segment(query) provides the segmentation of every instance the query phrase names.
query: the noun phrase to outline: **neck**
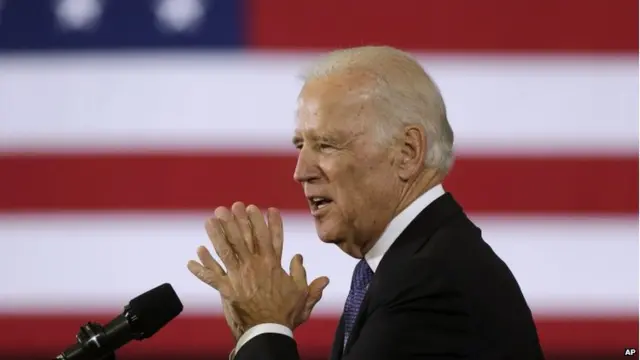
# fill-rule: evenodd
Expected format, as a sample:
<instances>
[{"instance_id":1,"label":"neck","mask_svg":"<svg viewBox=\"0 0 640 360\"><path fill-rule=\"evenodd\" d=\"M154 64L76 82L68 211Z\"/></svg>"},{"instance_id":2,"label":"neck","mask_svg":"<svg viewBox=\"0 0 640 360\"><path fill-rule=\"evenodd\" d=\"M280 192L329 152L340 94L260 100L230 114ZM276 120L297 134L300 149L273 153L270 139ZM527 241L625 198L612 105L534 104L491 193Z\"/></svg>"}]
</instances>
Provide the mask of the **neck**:
<instances>
[{"instance_id":1,"label":"neck","mask_svg":"<svg viewBox=\"0 0 640 360\"><path fill-rule=\"evenodd\" d=\"M437 171L429 170L425 170L417 176L415 180L407 183L401 194L400 200L394 212L393 217L397 216L420 196L432 188L441 183L442 177Z\"/></svg>"},{"instance_id":2,"label":"neck","mask_svg":"<svg viewBox=\"0 0 640 360\"><path fill-rule=\"evenodd\" d=\"M412 181L408 182L402 191L400 199L389 221L397 216L420 196L435 186L441 183L443 177L435 171L431 170L425 170ZM384 230L384 226L374 237L374 241L363 242L365 245L360 249L360 253L357 257L362 258L374 245Z\"/></svg>"}]
</instances>

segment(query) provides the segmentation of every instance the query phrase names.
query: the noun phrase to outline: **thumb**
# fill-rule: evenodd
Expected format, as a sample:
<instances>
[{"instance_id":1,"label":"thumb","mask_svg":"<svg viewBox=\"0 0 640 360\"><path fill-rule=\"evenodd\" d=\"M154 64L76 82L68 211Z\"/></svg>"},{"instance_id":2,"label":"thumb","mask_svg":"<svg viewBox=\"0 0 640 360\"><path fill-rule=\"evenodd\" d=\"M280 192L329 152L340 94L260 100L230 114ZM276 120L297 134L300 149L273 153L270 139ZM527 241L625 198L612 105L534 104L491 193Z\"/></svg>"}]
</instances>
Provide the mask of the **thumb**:
<instances>
[{"instance_id":1,"label":"thumb","mask_svg":"<svg viewBox=\"0 0 640 360\"><path fill-rule=\"evenodd\" d=\"M309 286L308 299L307 303L313 306L322 298L323 292L325 288L329 285L329 278L324 276L314 279Z\"/></svg>"},{"instance_id":2,"label":"thumb","mask_svg":"<svg viewBox=\"0 0 640 360\"><path fill-rule=\"evenodd\" d=\"M296 254L292 259L290 263L290 275L293 279L297 286L301 289L305 289L307 286L307 276L306 271L303 265L303 258L301 254Z\"/></svg>"}]
</instances>

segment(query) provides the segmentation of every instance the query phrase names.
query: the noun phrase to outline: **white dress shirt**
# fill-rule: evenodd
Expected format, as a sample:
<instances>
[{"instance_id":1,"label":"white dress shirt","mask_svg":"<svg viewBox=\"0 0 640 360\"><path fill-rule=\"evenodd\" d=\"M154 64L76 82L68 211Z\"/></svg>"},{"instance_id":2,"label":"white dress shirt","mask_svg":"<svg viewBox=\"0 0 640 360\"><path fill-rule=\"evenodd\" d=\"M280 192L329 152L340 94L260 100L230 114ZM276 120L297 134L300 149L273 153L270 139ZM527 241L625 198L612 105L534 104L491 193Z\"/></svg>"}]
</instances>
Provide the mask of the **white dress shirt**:
<instances>
[{"instance_id":1,"label":"white dress shirt","mask_svg":"<svg viewBox=\"0 0 640 360\"><path fill-rule=\"evenodd\" d=\"M437 185L421 195L391 221L375 245L365 254L365 258L368 264L374 273L377 269L384 255L395 241L408 226L419 214L424 209L430 204L445 193L442 185ZM239 339L234 350L231 354L230 359L233 359L234 354L245 344L253 338L261 334L268 333L276 333L288 336L293 337L292 330L283 325L267 323L257 325L247 330Z\"/></svg>"}]
</instances>

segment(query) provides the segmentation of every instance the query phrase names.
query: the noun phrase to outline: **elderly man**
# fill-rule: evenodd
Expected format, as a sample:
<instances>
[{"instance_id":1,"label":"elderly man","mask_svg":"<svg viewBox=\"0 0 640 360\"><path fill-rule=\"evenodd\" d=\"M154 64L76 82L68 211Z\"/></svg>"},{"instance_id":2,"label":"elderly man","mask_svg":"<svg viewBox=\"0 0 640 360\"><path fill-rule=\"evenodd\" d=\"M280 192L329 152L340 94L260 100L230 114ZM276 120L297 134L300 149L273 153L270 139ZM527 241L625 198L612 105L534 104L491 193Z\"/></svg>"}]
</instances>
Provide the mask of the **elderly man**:
<instances>
[{"instance_id":1,"label":"elderly man","mask_svg":"<svg viewBox=\"0 0 640 360\"><path fill-rule=\"evenodd\" d=\"M363 47L334 52L310 70L298 99L297 125L293 142L299 153L294 177L302 186L310 207L319 238L326 243L335 244L347 254L360 260L354 269L351 287L335 337L331 359L358 360L441 359L543 359L533 318L517 282L507 266L482 239L481 232L467 217L452 195L445 192L441 184L453 164L453 135L439 90L417 61L404 52L388 47ZM200 262L190 261L188 266L192 273L221 293L227 320L238 341L233 356L237 359L298 360L299 356L292 331L308 318L329 280L321 276L308 285L300 254L293 257L289 275L281 267L283 233L281 219L276 209L268 209L266 224L260 209L236 202L231 209L219 208L205 226L215 249L226 268L226 273L203 246L197 250Z\"/></svg>"}]
</instances>

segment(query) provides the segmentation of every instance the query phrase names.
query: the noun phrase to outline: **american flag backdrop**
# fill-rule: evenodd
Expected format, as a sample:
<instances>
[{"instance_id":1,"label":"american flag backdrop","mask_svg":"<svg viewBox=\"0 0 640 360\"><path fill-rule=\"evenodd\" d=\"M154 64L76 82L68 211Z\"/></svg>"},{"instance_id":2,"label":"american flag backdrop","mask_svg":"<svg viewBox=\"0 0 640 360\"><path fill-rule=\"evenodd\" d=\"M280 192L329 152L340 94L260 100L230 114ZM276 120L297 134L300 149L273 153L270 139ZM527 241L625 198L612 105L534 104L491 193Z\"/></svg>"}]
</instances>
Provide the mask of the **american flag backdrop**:
<instances>
[{"instance_id":1,"label":"american flag backdrop","mask_svg":"<svg viewBox=\"0 0 640 360\"><path fill-rule=\"evenodd\" d=\"M292 179L296 156L291 141L295 100L302 83L296 76L317 55L332 48L384 43L414 52L441 88L456 137L457 161L446 185L482 229L486 240L513 270L536 317L541 342L549 358L618 358L626 347L638 347L638 3L633 0L323 0L0 0L0 360L32 356L53 357L71 343L82 322L110 320L131 298L163 282L170 282L183 300L185 312L150 340L126 346L121 354L175 358L225 358L233 343L221 313L218 294L195 279L185 267L198 245L209 243L202 224L215 207L238 201L278 207L284 212L286 261L297 252L303 253L310 276L328 275L332 281L310 321L295 333L302 353L310 359L326 358L348 289L354 260L318 240L301 188Z\"/></svg>"}]
</instances>

